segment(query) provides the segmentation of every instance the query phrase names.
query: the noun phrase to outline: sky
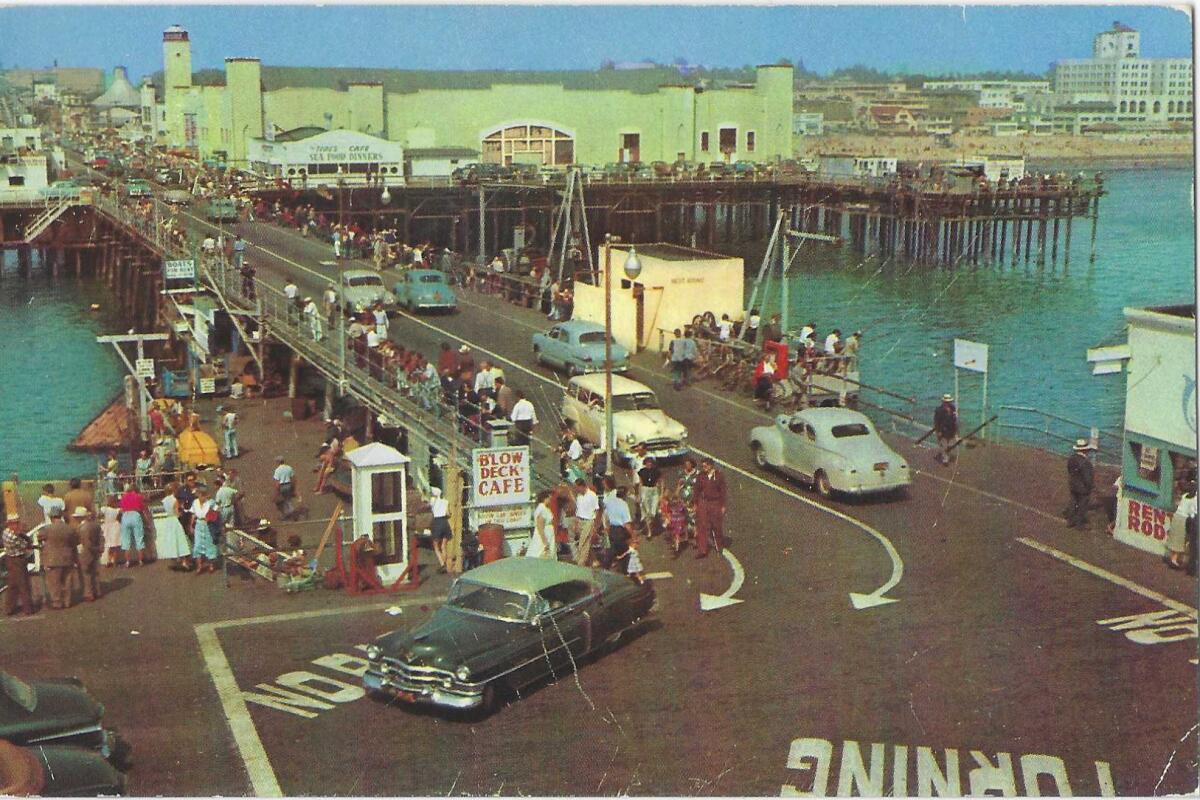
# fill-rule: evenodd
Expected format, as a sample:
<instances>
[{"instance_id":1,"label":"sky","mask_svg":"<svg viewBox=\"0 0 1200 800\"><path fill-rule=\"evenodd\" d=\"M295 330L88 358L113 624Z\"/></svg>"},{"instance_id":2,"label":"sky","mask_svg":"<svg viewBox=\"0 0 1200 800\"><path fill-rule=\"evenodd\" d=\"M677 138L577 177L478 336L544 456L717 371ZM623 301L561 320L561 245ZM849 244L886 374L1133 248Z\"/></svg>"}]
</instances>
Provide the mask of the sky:
<instances>
[{"instance_id":1,"label":"sky","mask_svg":"<svg viewBox=\"0 0 1200 800\"><path fill-rule=\"evenodd\" d=\"M1156 6L976 6L736 6L579 6L415 6L252 6L16 6L0 8L0 68L16 67L126 65L134 81L161 68L161 31L178 22L190 32L194 69L221 68L225 57L254 55L268 65L388 67L414 69L596 69L604 60L670 62L677 58L708 66L738 66L790 59L820 73L856 64L887 70L942 72L1011 70L1043 74L1056 59L1090 57L1092 37L1118 20L1141 31L1142 51L1145 57L1188 57L1192 51L1191 19L1182 11Z\"/></svg>"}]
</instances>

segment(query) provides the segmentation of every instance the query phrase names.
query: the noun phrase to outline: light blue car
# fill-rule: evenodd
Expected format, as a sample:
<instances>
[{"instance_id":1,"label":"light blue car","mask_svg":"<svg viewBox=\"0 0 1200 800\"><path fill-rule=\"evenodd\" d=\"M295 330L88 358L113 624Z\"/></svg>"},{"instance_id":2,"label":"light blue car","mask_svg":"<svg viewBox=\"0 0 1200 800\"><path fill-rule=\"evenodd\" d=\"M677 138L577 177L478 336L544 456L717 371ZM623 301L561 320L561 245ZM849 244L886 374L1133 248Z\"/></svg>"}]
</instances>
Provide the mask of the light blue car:
<instances>
[{"instance_id":1,"label":"light blue car","mask_svg":"<svg viewBox=\"0 0 1200 800\"><path fill-rule=\"evenodd\" d=\"M447 275L443 272L436 270L414 269L402 273L394 287L397 304L411 311L419 309L438 309L454 312L457 307L457 297L450 285Z\"/></svg>"},{"instance_id":2,"label":"light blue car","mask_svg":"<svg viewBox=\"0 0 1200 800\"><path fill-rule=\"evenodd\" d=\"M539 363L562 369L573 375L603 371L604 367L605 352L605 331L603 325L581 320L572 320L556 325L547 331L533 334L532 341L535 360ZM617 373L629 370L629 351L614 341L612 345L613 368Z\"/></svg>"}]
</instances>

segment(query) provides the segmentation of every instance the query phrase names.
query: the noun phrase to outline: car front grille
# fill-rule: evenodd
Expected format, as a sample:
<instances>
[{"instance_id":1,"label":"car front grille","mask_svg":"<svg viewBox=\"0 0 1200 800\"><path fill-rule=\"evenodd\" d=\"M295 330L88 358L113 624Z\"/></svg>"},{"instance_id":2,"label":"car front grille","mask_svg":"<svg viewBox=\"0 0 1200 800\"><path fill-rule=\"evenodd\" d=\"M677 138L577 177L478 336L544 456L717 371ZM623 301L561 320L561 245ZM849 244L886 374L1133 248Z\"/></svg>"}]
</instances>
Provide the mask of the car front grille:
<instances>
[{"instance_id":1,"label":"car front grille","mask_svg":"<svg viewBox=\"0 0 1200 800\"><path fill-rule=\"evenodd\" d=\"M413 688L429 687L446 688L454 681L454 676L448 671L436 668L411 665L392 658L384 658L381 671L388 680L398 682Z\"/></svg>"},{"instance_id":2,"label":"car front grille","mask_svg":"<svg viewBox=\"0 0 1200 800\"><path fill-rule=\"evenodd\" d=\"M681 443L677 440L665 437L657 438L644 440L641 444L643 444L650 450L658 450L675 449L681 447Z\"/></svg>"}]
</instances>

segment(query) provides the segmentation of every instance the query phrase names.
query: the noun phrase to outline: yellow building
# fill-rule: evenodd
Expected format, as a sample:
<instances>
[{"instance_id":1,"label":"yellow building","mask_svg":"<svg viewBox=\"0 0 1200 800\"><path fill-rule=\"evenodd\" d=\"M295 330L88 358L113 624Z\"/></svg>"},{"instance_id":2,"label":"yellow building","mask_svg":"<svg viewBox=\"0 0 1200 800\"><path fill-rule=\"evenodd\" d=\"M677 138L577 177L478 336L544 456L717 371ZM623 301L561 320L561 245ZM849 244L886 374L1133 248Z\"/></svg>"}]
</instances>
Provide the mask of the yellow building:
<instances>
[{"instance_id":1,"label":"yellow building","mask_svg":"<svg viewBox=\"0 0 1200 800\"><path fill-rule=\"evenodd\" d=\"M169 145L195 148L203 157L222 154L235 166L245 166L249 142L267 132L311 127L356 131L399 143L404 149L465 148L481 152L484 162L558 164L628 161L767 161L791 155L793 67L777 65L758 66L754 83L711 89L680 83L678 71L658 70L534 73L415 72L390 70L264 67L254 58L226 58L224 73L192 74L188 33L175 25L163 34L164 60L163 86Z\"/></svg>"}]
</instances>

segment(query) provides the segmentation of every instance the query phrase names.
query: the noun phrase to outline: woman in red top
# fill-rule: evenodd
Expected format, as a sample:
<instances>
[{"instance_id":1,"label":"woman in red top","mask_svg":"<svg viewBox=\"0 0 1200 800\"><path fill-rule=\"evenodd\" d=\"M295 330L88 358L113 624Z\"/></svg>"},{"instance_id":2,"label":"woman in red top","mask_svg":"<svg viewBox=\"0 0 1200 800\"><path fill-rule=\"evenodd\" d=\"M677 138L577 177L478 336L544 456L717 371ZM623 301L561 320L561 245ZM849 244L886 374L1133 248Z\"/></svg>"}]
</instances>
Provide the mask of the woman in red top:
<instances>
[{"instance_id":1,"label":"woman in red top","mask_svg":"<svg viewBox=\"0 0 1200 800\"><path fill-rule=\"evenodd\" d=\"M771 405L771 399L777 370L775 353L771 351L765 351L753 374L754 388L754 396L757 401L765 405L765 407L769 412Z\"/></svg>"},{"instance_id":2,"label":"woman in red top","mask_svg":"<svg viewBox=\"0 0 1200 800\"><path fill-rule=\"evenodd\" d=\"M127 550L126 567L138 566L149 560L145 544L145 528L147 523L148 509L144 499L132 483L126 483L124 492L121 496L119 502L122 549Z\"/></svg>"}]
</instances>

